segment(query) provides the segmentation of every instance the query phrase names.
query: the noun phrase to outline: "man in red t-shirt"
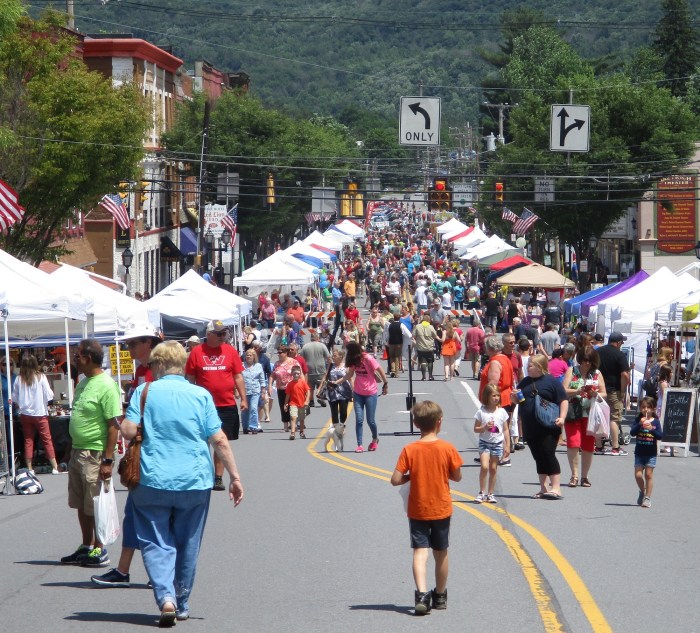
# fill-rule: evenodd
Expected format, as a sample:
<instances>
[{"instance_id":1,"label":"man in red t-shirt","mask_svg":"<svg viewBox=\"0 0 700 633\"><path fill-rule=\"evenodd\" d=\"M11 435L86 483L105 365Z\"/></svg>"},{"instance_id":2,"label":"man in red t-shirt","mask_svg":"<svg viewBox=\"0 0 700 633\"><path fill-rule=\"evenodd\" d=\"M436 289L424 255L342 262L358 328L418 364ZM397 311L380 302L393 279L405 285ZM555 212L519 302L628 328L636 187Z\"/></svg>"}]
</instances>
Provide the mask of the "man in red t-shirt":
<instances>
[{"instance_id":1,"label":"man in red t-shirt","mask_svg":"<svg viewBox=\"0 0 700 633\"><path fill-rule=\"evenodd\" d=\"M350 301L347 308L345 309L344 313L346 321L350 321L354 322L356 326L359 326L360 314L358 310L354 301Z\"/></svg>"},{"instance_id":2,"label":"man in red t-shirt","mask_svg":"<svg viewBox=\"0 0 700 633\"><path fill-rule=\"evenodd\" d=\"M219 320L208 322L205 342L193 349L188 358L185 370L186 376L189 381L206 389L211 394L222 424L222 429L229 440L237 440L239 436L240 420L234 392L238 391L240 398L240 410L246 410L248 406L245 385L242 374L243 366L238 352L230 345L223 342L227 334L227 327ZM214 457L215 475L214 490L226 490L222 480L224 466L215 453Z\"/></svg>"},{"instance_id":3,"label":"man in red t-shirt","mask_svg":"<svg viewBox=\"0 0 700 633\"><path fill-rule=\"evenodd\" d=\"M292 307L288 310L286 314L293 316L296 322L303 326L305 315L304 310L300 303L299 299L294 298Z\"/></svg>"}]
</instances>

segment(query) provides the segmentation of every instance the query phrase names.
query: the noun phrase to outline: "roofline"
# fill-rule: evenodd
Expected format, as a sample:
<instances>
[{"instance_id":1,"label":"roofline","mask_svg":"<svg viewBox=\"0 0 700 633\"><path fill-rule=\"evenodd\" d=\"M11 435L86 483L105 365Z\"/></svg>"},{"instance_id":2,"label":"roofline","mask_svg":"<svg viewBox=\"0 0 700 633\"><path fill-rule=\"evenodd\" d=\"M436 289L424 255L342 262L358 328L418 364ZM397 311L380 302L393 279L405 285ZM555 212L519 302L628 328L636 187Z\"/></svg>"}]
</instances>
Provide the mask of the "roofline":
<instances>
[{"instance_id":1,"label":"roofline","mask_svg":"<svg viewBox=\"0 0 700 633\"><path fill-rule=\"evenodd\" d=\"M112 39L94 39L86 37L84 41L84 58L100 58L105 57L116 58L136 58L146 61L154 62L168 71L174 73L184 64L183 60L144 40L135 38L131 39L118 38Z\"/></svg>"}]
</instances>

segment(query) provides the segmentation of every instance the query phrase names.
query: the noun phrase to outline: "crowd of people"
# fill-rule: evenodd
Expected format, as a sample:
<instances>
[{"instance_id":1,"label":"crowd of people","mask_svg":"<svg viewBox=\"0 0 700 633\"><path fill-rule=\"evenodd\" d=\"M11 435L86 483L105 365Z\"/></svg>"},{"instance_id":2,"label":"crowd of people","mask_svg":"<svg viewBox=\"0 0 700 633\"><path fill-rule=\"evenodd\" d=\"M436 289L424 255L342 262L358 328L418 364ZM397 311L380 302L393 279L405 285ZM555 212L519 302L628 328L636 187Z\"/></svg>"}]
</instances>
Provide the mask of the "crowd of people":
<instances>
[{"instance_id":1,"label":"crowd of people","mask_svg":"<svg viewBox=\"0 0 700 633\"><path fill-rule=\"evenodd\" d=\"M594 454L627 455L620 444L623 407L631 372L619 332L610 334L607 345L578 327L564 324L560 292L503 291L480 280L478 268L461 261L427 229L411 233L405 223L383 232L369 232L364 240L344 249L336 263L320 272L320 284L301 295L271 290L257 296L257 313L237 341L222 321L209 321L203 341L194 335L184 343L163 341L153 326L136 324L122 337L138 367L126 394L126 415L118 384L103 370L103 347L94 339L81 340L72 362L82 379L77 383L69 429L72 443L68 465L68 505L77 511L82 542L76 551L62 558L61 563L100 568L111 564L107 550L96 535L92 502L102 480L111 478L118 434L129 441L142 432L141 483L129 493L124 511L122 548L117 566L91 580L101 586L129 586L131 562L136 550L141 550L164 627L189 617L189 602L211 491L227 491L236 506L245 498L230 441L264 433L279 409L279 422L290 440L306 438L306 420L312 408L329 406L334 432L342 438L353 403L357 454L365 451L364 422L371 432L367 451L378 451L380 439L376 413L380 395L387 395L392 381L415 369L422 381L434 381L440 374L435 362L442 359L442 380L476 379L481 404L472 428L478 436L479 472L477 503L499 503L495 493L498 467L508 467L514 450L530 449L540 485L536 499L562 500L561 468L555 450L564 441L570 470L569 487L591 487ZM435 403L418 403L413 417L422 434L421 445L402 454L391 482L398 486L412 480L408 509L414 552L417 613L446 607L446 554L449 518L444 501L447 479L460 480L458 455L437 438L443 414ZM25 457L31 469L35 431L39 432L52 468L59 469L45 426L46 404L53 397L34 356L25 355L15 383L3 386L3 394L12 391L25 434ZM640 506L650 507L659 428L656 401L648 398L632 434L638 438L635 464ZM610 446L587 433L590 410L602 398L610 405ZM429 513L417 499L440 479L442 501ZM428 547L436 551L436 589L429 593L424 575ZM427 461L432 449L446 465L434 482ZM668 376L662 364L654 374L659 391L668 387ZM540 421L543 402L555 409L549 424ZM423 522L443 521L434 537Z\"/></svg>"}]
</instances>

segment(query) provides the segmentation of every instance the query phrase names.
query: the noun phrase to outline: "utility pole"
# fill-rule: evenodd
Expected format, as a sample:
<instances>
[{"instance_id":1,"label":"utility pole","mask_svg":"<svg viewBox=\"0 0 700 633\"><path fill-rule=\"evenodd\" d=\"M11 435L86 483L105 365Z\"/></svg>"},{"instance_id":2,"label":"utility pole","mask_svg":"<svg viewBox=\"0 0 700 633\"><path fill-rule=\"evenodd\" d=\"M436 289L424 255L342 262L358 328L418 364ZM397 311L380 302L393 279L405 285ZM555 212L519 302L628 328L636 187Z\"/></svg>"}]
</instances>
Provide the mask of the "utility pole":
<instances>
[{"instance_id":1,"label":"utility pole","mask_svg":"<svg viewBox=\"0 0 700 633\"><path fill-rule=\"evenodd\" d=\"M75 30L74 9L74 0L66 0L66 11L68 18L67 27L72 30Z\"/></svg>"},{"instance_id":2,"label":"utility pole","mask_svg":"<svg viewBox=\"0 0 700 633\"><path fill-rule=\"evenodd\" d=\"M493 104L488 102L484 102L483 105L487 107L491 107L498 108L499 116L499 129L498 140L501 144L505 144L504 129L504 114L505 110L513 108L519 104Z\"/></svg>"},{"instance_id":3,"label":"utility pole","mask_svg":"<svg viewBox=\"0 0 700 633\"><path fill-rule=\"evenodd\" d=\"M197 250L196 265L202 267L202 257L204 240L205 224L204 214L206 201L205 202L204 180L206 176L205 161L208 155L208 144L210 113L210 101L205 99L202 134L202 142L200 160L199 189L199 206L198 219Z\"/></svg>"}]
</instances>

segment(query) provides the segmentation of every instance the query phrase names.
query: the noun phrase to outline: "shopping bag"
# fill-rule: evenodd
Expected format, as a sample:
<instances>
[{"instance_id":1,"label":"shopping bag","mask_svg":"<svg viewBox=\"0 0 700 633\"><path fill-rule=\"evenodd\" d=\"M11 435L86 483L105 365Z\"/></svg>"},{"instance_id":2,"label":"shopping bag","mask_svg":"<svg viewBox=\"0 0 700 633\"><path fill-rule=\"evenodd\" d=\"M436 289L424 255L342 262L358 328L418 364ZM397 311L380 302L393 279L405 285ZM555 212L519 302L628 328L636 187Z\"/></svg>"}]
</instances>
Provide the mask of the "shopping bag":
<instances>
[{"instance_id":1,"label":"shopping bag","mask_svg":"<svg viewBox=\"0 0 700 633\"><path fill-rule=\"evenodd\" d=\"M598 394L591 402L587 426L587 435L594 436L597 438L607 438L610 433L610 407L603 397Z\"/></svg>"},{"instance_id":2,"label":"shopping bag","mask_svg":"<svg viewBox=\"0 0 700 633\"><path fill-rule=\"evenodd\" d=\"M97 540L104 545L109 545L115 542L120 534L121 530L116 499L111 477L109 480L102 480L99 495L93 498L95 528Z\"/></svg>"}]
</instances>

